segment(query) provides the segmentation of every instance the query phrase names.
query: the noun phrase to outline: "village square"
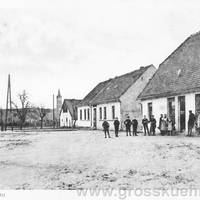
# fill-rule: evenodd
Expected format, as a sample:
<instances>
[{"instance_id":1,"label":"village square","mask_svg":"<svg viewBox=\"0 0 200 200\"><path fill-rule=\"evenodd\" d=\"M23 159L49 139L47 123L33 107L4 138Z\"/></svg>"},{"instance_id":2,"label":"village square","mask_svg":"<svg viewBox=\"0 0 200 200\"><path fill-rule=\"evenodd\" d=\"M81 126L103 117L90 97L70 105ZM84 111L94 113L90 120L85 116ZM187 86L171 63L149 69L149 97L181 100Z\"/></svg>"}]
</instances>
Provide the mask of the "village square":
<instances>
[{"instance_id":1,"label":"village square","mask_svg":"<svg viewBox=\"0 0 200 200\"><path fill-rule=\"evenodd\" d=\"M154 196L153 191L178 191L183 189L189 192L196 191L200 197L200 32L199 15L200 3L196 0L186 1L182 0L171 0L163 2L156 0L123 0L83 0L62 0L54 1L36 0L28 3L23 2L20 10L20 4L14 5L14 1L8 4L12 9L0 9L0 147L0 200L2 195L1 190L66 190L72 192L93 190L97 191L120 190L129 191L149 191Z\"/></svg>"},{"instance_id":2,"label":"village square","mask_svg":"<svg viewBox=\"0 0 200 200\"><path fill-rule=\"evenodd\" d=\"M53 99L53 109L31 106L26 91L19 95L21 106L14 103L11 98L11 75L8 79L6 109L1 111L0 156L0 189L76 189L93 188L106 189L113 188L118 189L153 188L162 189L200 187L199 166L200 153L199 138L199 121L200 101L199 84L200 69L198 65L199 61L200 32L188 37L157 69L153 65L149 65L120 76L101 82L82 99L62 99L61 90Z\"/></svg>"}]
</instances>

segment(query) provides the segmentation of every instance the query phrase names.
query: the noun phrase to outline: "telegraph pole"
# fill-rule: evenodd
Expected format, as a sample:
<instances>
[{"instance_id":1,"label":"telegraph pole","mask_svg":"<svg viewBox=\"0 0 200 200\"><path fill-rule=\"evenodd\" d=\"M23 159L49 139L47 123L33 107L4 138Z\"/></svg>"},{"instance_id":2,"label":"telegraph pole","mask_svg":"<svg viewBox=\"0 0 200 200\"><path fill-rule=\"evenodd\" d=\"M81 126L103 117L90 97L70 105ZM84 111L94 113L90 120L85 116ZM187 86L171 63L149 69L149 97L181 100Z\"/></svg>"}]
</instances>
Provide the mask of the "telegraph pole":
<instances>
[{"instance_id":1,"label":"telegraph pole","mask_svg":"<svg viewBox=\"0 0 200 200\"><path fill-rule=\"evenodd\" d=\"M13 129L13 123L12 108L11 93L11 88L10 73L8 76L8 82L7 93L6 106L5 121L5 131L7 130L8 118L8 113L10 113L11 121L12 131Z\"/></svg>"},{"instance_id":2,"label":"telegraph pole","mask_svg":"<svg viewBox=\"0 0 200 200\"><path fill-rule=\"evenodd\" d=\"M1 120L1 131L3 131L4 130L3 125L3 112L2 108L0 108L0 112Z\"/></svg>"},{"instance_id":3,"label":"telegraph pole","mask_svg":"<svg viewBox=\"0 0 200 200\"><path fill-rule=\"evenodd\" d=\"M53 128L55 128L55 114L54 101L54 93L53 95Z\"/></svg>"}]
</instances>

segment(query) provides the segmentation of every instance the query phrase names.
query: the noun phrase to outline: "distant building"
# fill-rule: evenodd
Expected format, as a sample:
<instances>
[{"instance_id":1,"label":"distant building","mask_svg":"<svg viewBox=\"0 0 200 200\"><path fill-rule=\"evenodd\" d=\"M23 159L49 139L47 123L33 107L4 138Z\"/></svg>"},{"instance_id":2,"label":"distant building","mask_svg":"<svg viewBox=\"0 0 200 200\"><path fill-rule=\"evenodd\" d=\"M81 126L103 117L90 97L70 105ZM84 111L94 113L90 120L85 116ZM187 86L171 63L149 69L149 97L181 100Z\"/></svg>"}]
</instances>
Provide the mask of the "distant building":
<instances>
[{"instance_id":1,"label":"distant building","mask_svg":"<svg viewBox=\"0 0 200 200\"><path fill-rule=\"evenodd\" d=\"M161 63L157 71L154 75L152 79L148 84L143 91L139 96L139 98L142 102L143 111L143 115L151 116L151 114L155 115L156 120L159 121L160 114L166 114L173 120L176 125L176 130L183 132L188 129L187 125L189 114L189 110L193 110L193 113L200 114L200 32L191 36L184 41L168 58Z\"/></svg>"},{"instance_id":2,"label":"distant building","mask_svg":"<svg viewBox=\"0 0 200 200\"><path fill-rule=\"evenodd\" d=\"M152 65L146 67L142 67L139 69L129 73L108 80L100 83L84 98L78 106L78 118L77 125L83 127L90 127L96 129L101 129L103 121L106 120L110 123L112 129L114 128L113 125L114 120L117 116L121 123L123 129L123 123L127 116L130 116L131 119L135 118L141 121L142 119L142 115L141 104L137 102L137 98L153 75L157 69Z\"/></svg>"},{"instance_id":3,"label":"distant building","mask_svg":"<svg viewBox=\"0 0 200 200\"><path fill-rule=\"evenodd\" d=\"M64 99L60 113L60 126L63 127L74 127L76 125L77 117L77 106L80 102L80 100L72 99Z\"/></svg>"}]
</instances>

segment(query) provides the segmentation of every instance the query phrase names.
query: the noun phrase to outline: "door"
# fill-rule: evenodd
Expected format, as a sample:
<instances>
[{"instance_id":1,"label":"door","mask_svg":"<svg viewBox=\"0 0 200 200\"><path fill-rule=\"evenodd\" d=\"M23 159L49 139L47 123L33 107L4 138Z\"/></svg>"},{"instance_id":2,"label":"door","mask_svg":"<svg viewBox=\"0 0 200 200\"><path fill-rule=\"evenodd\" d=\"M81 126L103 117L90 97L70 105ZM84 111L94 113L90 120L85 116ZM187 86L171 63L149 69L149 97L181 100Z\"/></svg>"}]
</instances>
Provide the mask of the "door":
<instances>
[{"instance_id":1,"label":"door","mask_svg":"<svg viewBox=\"0 0 200 200\"><path fill-rule=\"evenodd\" d=\"M97 129L97 109L95 108L93 108L93 128L96 129Z\"/></svg>"},{"instance_id":2,"label":"door","mask_svg":"<svg viewBox=\"0 0 200 200\"><path fill-rule=\"evenodd\" d=\"M148 103L148 118L150 121L152 114L152 102Z\"/></svg>"},{"instance_id":3,"label":"door","mask_svg":"<svg viewBox=\"0 0 200 200\"><path fill-rule=\"evenodd\" d=\"M196 94L195 97L195 113L199 115L200 113L200 94Z\"/></svg>"},{"instance_id":4,"label":"door","mask_svg":"<svg viewBox=\"0 0 200 200\"><path fill-rule=\"evenodd\" d=\"M172 98L168 98L168 115L174 124L175 124L175 99L173 96Z\"/></svg>"},{"instance_id":5,"label":"door","mask_svg":"<svg viewBox=\"0 0 200 200\"><path fill-rule=\"evenodd\" d=\"M181 132L185 131L185 127L186 123L185 120L186 122L185 113L185 96L180 96L178 97L179 111L179 128Z\"/></svg>"}]
</instances>

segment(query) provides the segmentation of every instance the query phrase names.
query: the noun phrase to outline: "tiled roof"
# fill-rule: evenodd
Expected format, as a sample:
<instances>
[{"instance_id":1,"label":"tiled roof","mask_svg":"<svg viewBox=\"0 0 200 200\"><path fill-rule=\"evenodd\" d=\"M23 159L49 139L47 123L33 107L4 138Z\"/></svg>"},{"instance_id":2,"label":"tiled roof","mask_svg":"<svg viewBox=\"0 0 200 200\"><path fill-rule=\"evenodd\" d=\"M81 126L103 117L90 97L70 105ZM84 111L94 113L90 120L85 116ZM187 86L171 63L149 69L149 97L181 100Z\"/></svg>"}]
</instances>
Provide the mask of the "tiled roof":
<instances>
[{"instance_id":1,"label":"tiled roof","mask_svg":"<svg viewBox=\"0 0 200 200\"><path fill-rule=\"evenodd\" d=\"M94 105L102 103L114 102L119 101L119 99L127 90L131 85L135 83L142 74L150 67L152 67L152 65L148 65L150 66L142 67L139 69L123 75L121 76L116 77L112 79L110 79L104 82L99 83L84 99L79 106L86 105Z\"/></svg>"},{"instance_id":2,"label":"tiled roof","mask_svg":"<svg viewBox=\"0 0 200 200\"><path fill-rule=\"evenodd\" d=\"M80 103L78 106L85 106L90 105L93 98L111 81L111 79L108 80L100 83L94 88L94 89L89 92L86 96Z\"/></svg>"},{"instance_id":3,"label":"tiled roof","mask_svg":"<svg viewBox=\"0 0 200 200\"><path fill-rule=\"evenodd\" d=\"M196 33L188 38L161 64L151 80L147 85L138 98L143 100L147 99L172 96L181 95L186 93L195 92L200 92L200 33Z\"/></svg>"},{"instance_id":4,"label":"tiled roof","mask_svg":"<svg viewBox=\"0 0 200 200\"><path fill-rule=\"evenodd\" d=\"M103 103L114 102L119 101L119 98L126 92L128 88L134 84L138 79L148 68L152 66L153 65L148 65L150 66L142 67L139 69L123 75L118 77L113 78L104 88L104 89L95 96L91 103L94 105L97 104Z\"/></svg>"},{"instance_id":5,"label":"tiled roof","mask_svg":"<svg viewBox=\"0 0 200 200\"><path fill-rule=\"evenodd\" d=\"M77 112L76 108L77 106L81 101L82 100L72 99L64 99L63 106L62 104L62 109L60 110L65 110L67 108L69 111L72 117L72 119L77 119Z\"/></svg>"}]
</instances>

